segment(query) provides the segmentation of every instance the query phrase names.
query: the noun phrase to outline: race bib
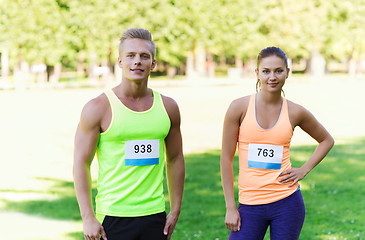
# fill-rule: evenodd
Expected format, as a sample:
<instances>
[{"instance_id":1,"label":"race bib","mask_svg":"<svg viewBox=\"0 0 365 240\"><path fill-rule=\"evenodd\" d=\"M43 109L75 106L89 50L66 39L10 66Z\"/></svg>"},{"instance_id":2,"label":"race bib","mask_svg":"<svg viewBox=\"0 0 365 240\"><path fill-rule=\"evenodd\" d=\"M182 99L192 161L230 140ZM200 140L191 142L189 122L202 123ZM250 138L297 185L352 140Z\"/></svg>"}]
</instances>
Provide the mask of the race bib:
<instances>
[{"instance_id":1,"label":"race bib","mask_svg":"<svg viewBox=\"0 0 365 240\"><path fill-rule=\"evenodd\" d=\"M151 140L141 140L125 141L125 165L128 166L136 166L151 165L155 165L159 164L159 139L155 139Z\"/></svg>"},{"instance_id":2,"label":"race bib","mask_svg":"<svg viewBox=\"0 0 365 240\"><path fill-rule=\"evenodd\" d=\"M260 144L249 144L248 147L248 167L262 169L280 169L283 157L283 146L276 145Z\"/></svg>"}]
</instances>

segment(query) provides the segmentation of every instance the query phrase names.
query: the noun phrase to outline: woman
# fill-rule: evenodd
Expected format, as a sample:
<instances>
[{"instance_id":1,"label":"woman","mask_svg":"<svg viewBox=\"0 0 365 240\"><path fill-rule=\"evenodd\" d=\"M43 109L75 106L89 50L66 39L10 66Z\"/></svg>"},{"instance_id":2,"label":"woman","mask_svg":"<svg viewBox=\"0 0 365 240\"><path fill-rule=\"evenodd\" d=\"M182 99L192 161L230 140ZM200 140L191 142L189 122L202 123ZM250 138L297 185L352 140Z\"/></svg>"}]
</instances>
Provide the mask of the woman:
<instances>
[{"instance_id":1,"label":"woman","mask_svg":"<svg viewBox=\"0 0 365 240\"><path fill-rule=\"evenodd\" d=\"M288 100L281 96L282 90L290 71L288 67L286 54L279 48L269 47L262 50L258 56L256 72L259 91L255 94L234 100L227 111L224 122L221 159L221 174L226 203L226 216L225 223L230 232L229 239L250 240L263 239L269 225L271 240L284 240L298 239L305 218L305 208L298 182L304 178L326 155L334 144L333 138L308 110L303 107ZM318 146L311 157L299 168L292 168L290 163L289 152L290 143L293 131L297 125L318 142ZM239 158L239 206L237 210L234 195L233 184L234 180L232 163L238 142Z\"/></svg>"}]
</instances>

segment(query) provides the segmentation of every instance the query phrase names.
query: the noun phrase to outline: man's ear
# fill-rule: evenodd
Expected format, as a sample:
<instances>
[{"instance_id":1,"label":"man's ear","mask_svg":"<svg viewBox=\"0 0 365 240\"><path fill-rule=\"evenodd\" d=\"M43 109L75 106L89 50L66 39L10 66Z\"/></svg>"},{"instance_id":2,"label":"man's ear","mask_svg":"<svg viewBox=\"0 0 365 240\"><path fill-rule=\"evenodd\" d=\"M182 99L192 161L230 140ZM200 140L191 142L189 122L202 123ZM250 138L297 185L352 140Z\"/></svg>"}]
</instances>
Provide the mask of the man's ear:
<instances>
[{"instance_id":1,"label":"man's ear","mask_svg":"<svg viewBox=\"0 0 365 240\"><path fill-rule=\"evenodd\" d=\"M151 70L155 69L155 68L157 65L157 63L155 59L152 60Z\"/></svg>"},{"instance_id":2,"label":"man's ear","mask_svg":"<svg viewBox=\"0 0 365 240\"><path fill-rule=\"evenodd\" d=\"M122 62L120 58L118 56L118 65L121 69L122 67Z\"/></svg>"}]
</instances>

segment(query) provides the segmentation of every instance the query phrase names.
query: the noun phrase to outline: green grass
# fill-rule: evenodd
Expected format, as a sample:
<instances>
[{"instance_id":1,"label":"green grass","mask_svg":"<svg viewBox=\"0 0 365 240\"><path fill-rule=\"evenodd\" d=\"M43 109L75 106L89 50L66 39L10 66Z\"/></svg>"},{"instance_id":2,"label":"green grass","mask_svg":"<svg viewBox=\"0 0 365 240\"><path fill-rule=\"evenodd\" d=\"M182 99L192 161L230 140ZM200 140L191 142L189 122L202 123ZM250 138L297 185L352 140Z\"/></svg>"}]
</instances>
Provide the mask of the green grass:
<instances>
[{"instance_id":1,"label":"green grass","mask_svg":"<svg viewBox=\"0 0 365 240\"><path fill-rule=\"evenodd\" d=\"M329 239L365 239L365 173L365 139L354 139L353 142L341 145L336 145L330 152L323 162L316 167L301 183L302 194L306 205L306 218L300 238L304 240ZM186 167L187 175L181 216L173 236L175 240L196 239L212 240L219 239L227 239L229 233L224 227L225 207L223 192L220 184L219 161L219 151L211 151L207 153L186 155ZM291 156L293 167L299 167L308 159L314 150L315 146L296 146L291 148ZM238 160L236 156L234 163L236 182L238 173ZM267 233L265 239L270 239ZM237 197L237 186L235 186L236 193Z\"/></svg>"},{"instance_id":2,"label":"green grass","mask_svg":"<svg viewBox=\"0 0 365 240\"><path fill-rule=\"evenodd\" d=\"M301 181L301 188L306 207L306 217L300 239L306 240L339 239L365 239L365 176L364 172L365 166L365 138L353 140L345 144L337 145L333 148L324 161L313 170L306 178ZM186 179L182 211L172 239L177 240L199 239L208 240L227 239L229 232L224 226L225 208L224 198L220 180L219 159L220 152L216 150L206 152L186 155ZM81 221L77 204L74 194L72 182L58 179L40 179L52 183L51 188L36 192L26 191L21 194L34 193L47 194L52 197L47 200L35 200L13 201L0 199L6 210L22 212L27 214L41 216L45 218ZM291 158L294 167L298 167L306 161L314 150L314 146L292 146ZM83 239L83 235L80 231L67 234L75 239ZM238 170L238 160L236 156L234 164L236 179ZM18 191L0 188L0 192L19 193ZM270 239L267 235L265 239ZM95 197L95 188L93 193Z\"/></svg>"}]
</instances>

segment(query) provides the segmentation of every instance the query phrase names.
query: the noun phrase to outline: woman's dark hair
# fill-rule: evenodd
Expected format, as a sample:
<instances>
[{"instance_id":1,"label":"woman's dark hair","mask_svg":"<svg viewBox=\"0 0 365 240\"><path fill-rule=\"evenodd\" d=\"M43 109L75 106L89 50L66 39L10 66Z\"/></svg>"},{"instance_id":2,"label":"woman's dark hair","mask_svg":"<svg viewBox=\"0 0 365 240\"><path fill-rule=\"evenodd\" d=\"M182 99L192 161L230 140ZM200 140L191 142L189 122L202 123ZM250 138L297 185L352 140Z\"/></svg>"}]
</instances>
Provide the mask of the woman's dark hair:
<instances>
[{"instance_id":1,"label":"woman's dark hair","mask_svg":"<svg viewBox=\"0 0 365 240\"><path fill-rule=\"evenodd\" d=\"M286 68L288 68L288 62L287 57L284 51L281 49L277 47L268 47L266 48L261 50L257 58L257 70L259 67L259 65L262 59L268 57L275 55L276 56L280 58L284 61ZM258 93L258 89L260 85L259 79L257 79L256 86L256 90Z\"/></svg>"},{"instance_id":2,"label":"woman's dark hair","mask_svg":"<svg viewBox=\"0 0 365 240\"><path fill-rule=\"evenodd\" d=\"M284 51L281 49L277 47L268 47L264 49L259 53L257 60L257 68L258 68L261 61L264 58L274 55L282 59L287 67L288 67L288 64L287 57Z\"/></svg>"}]
</instances>

